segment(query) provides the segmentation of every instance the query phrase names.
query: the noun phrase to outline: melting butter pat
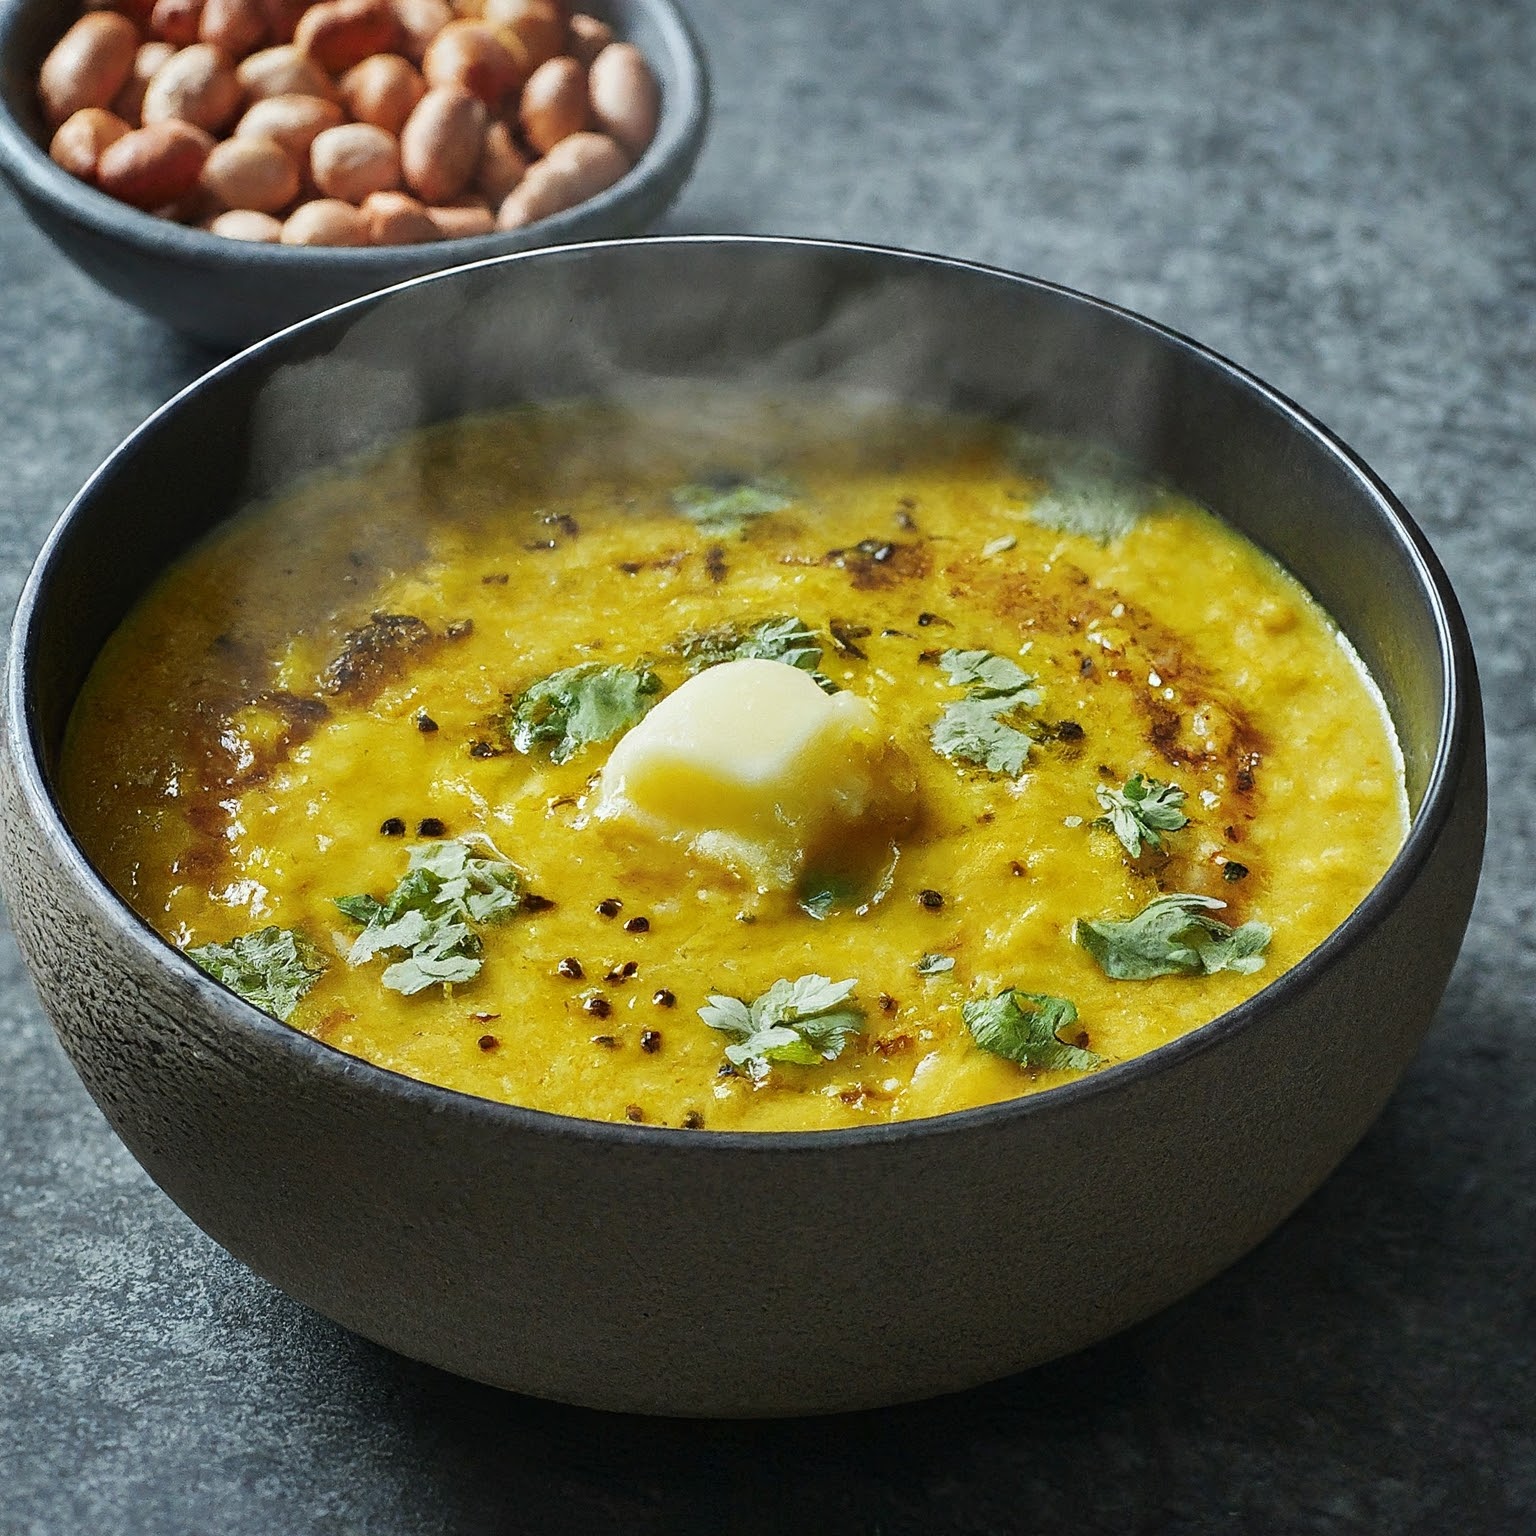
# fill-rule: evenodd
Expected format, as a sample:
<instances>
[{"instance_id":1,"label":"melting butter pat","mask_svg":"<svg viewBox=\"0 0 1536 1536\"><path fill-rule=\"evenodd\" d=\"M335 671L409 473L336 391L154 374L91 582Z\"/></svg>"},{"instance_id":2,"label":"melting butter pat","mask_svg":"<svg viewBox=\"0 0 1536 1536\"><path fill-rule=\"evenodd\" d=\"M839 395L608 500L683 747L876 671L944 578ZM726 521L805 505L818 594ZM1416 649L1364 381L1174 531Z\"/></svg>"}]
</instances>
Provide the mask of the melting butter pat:
<instances>
[{"instance_id":1,"label":"melting butter pat","mask_svg":"<svg viewBox=\"0 0 1536 1536\"><path fill-rule=\"evenodd\" d=\"M616 820L734 871L764 893L795 889L810 879L857 890L890 859L893 838L914 819L915 779L909 759L884 734L872 706L853 693L826 694L809 674L779 662L750 658L712 666L678 687L620 740L603 771L597 817Z\"/></svg>"}]
</instances>

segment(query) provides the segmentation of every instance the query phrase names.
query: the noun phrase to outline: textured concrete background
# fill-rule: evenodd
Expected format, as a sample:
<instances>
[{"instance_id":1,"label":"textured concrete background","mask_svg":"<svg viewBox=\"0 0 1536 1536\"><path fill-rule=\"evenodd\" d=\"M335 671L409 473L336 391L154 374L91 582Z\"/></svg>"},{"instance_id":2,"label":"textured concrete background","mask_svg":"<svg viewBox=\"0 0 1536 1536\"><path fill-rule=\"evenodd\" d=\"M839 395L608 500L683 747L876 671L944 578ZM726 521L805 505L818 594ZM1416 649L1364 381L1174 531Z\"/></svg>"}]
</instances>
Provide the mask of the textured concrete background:
<instances>
[{"instance_id":1,"label":"textured concrete background","mask_svg":"<svg viewBox=\"0 0 1536 1536\"><path fill-rule=\"evenodd\" d=\"M1471 936L1434 1035L1375 1131L1324 1190L1255 1255L1184 1304L1092 1353L954 1400L827 1423L705 1426L612 1419L498 1395L396 1359L303 1311L224 1256L155 1191L111 1135L53 1042L7 938L0 952L0 1530L9 1533L582 1532L1529 1532L1536 1504L1536 948L1531 933L1536 794L1530 767L1536 645L1527 574L1536 564L1536 265L1536 5L1510 0L1238 0L1036 0L783 0L771 6L692 0L717 72L718 120L697 176L664 228L805 233L896 243L992 261L1096 292L1196 335L1269 379L1337 428L1383 474L1426 526L1468 608L1489 698L1493 803L1490 857ZM50 520L118 437L211 361L98 292L60 260L0 201L0 595L8 607Z\"/></svg>"}]
</instances>

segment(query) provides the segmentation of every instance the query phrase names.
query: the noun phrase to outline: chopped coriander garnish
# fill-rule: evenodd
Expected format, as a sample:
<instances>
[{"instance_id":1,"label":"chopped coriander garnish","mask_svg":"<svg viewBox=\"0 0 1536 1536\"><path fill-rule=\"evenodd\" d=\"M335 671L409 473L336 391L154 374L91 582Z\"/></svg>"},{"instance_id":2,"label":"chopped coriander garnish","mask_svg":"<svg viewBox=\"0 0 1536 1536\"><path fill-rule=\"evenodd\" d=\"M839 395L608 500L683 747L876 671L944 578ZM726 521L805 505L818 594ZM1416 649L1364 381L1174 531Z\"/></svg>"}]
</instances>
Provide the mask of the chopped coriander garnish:
<instances>
[{"instance_id":1,"label":"chopped coriander garnish","mask_svg":"<svg viewBox=\"0 0 1536 1536\"><path fill-rule=\"evenodd\" d=\"M1021 469L1045 481L1045 489L1029 510L1029 516L1037 523L1057 531L1084 535L1103 545L1131 530L1156 499L1158 492L1112 452L1096 445L1023 433L1016 441L1015 458Z\"/></svg>"},{"instance_id":2,"label":"chopped coriander garnish","mask_svg":"<svg viewBox=\"0 0 1536 1536\"><path fill-rule=\"evenodd\" d=\"M1143 845L1155 849L1161 848L1161 833L1182 829L1189 821L1180 809L1187 797L1185 791L1176 785L1136 773L1131 776L1120 791L1100 785L1095 787L1095 794L1106 815L1096 819L1094 825L1109 827L1132 858L1140 856Z\"/></svg>"},{"instance_id":3,"label":"chopped coriander garnish","mask_svg":"<svg viewBox=\"0 0 1536 1536\"><path fill-rule=\"evenodd\" d=\"M1031 746L1030 737L1015 724L1019 711L1040 706L1042 695L1033 685L1034 679L1010 660L987 650L945 650L939 660L951 683L967 687L967 697L948 706L930 730L932 746L943 755L979 764L990 772L1015 777L1021 774Z\"/></svg>"},{"instance_id":4,"label":"chopped coriander garnish","mask_svg":"<svg viewBox=\"0 0 1536 1536\"><path fill-rule=\"evenodd\" d=\"M702 482L684 484L674 489L671 497L673 508L709 534L727 535L741 532L748 523L758 517L786 510L798 499L794 489L785 479L771 476L753 478L721 475Z\"/></svg>"},{"instance_id":5,"label":"chopped coriander garnish","mask_svg":"<svg viewBox=\"0 0 1536 1536\"><path fill-rule=\"evenodd\" d=\"M1204 975L1226 970L1247 974L1261 969L1273 931L1265 924L1250 921L1235 929L1208 914L1226 906L1218 899L1192 894L1168 894L1155 899L1131 919L1076 920L1072 938L1094 958L1108 977L1118 980L1141 980L1166 975Z\"/></svg>"},{"instance_id":6,"label":"chopped coriander garnish","mask_svg":"<svg viewBox=\"0 0 1536 1536\"><path fill-rule=\"evenodd\" d=\"M827 692L838 692L837 685L818 670L823 656L823 648L814 631L801 618L781 615L752 625L727 624L685 636L678 645L693 674L724 662L747 659L763 659L777 661L806 672Z\"/></svg>"},{"instance_id":7,"label":"chopped coriander garnish","mask_svg":"<svg viewBox=\"0 0 1536 1536\"><path fill-rule=\"evenodd\" d=\"M939 953L924 953L915 966L919 974L926 976L944 973L954 969L955 959L951 955Z\"/></svg>"},{"instance_id":8,"label":"chopped coriander garnish","mask_svg":"<svg viewBox=\"0 0 1536 1536\"><path fill-rule=\"evenodd\" d=\"M1102 1062L1096 1053L1061 1040L1059 1034L1077 1021L1077 1010L1070 1000L1009 988L991 998L965 1003L962 1010L964 1022L979 1046L992 1053L1028 1067L1056 1070L1088 1071Z\"/></svg>"},{"instance_id":9,"label":"chopped coriander garnish","mask_svg":"<svg viewBox=\"0 0 1536 1536\"><path fill-rule=\"evenodd\" d=\"M300 1000L326 970L326 958L312 941L296 930L267 926L223 943L210 943L186 949L186 956L216 980L257 1007L287 1023Z\"/></svg>"},{"instance_id":10,"label":"chopped coriander garnish","mask_svg":"<svg viewBox=\"0 0 1536 1536\"><path fill-rule=\"evenodd\" d=\"M528 755L546 745L550 759L557 764L566 762L584 746L612 738L641 720L657 700L663 686L655 673L642 663L631 667L588 663L554 672L530 685L512 704L506 723L506 732L515 750Z\"/></svg>"},{"instance_id":11,"label":"chopped coriander garnish","mask_svg":"<svg viewBox=\"0 0 1536 1536\"><path fill-rule=\"evenodd\" d=\"M479 925L504 920L520 906L521 881L515 868L504 859L476 854L463 839L419 844L410 850L408 869L383 902L368 894L337 898L334 905L363 928L347 955L349 965L362 965L382 952L402 955L383 972L383 985L409 996L435 984L461 983L471 979L481 971Z\"/></svg>"},{"instance_id":12,"label":"chopped coriander garnish","mask_svg":"<svg viewBox=\"0 0 1536 1536\"><path fill-rule=\"evenodd\" d=\"M793 981L779 980L751 1004L730 996L711 995L698 1015L711 1027L739 1038L725 1048L725 1057L734 1067L745 1069L756 1083L766 1077L775 1061L811 1065L836 1059L862 1025L863 1011L850 1001L857 980L834 982L825 976L812 974Z\"/></svg>"}]
</instances>

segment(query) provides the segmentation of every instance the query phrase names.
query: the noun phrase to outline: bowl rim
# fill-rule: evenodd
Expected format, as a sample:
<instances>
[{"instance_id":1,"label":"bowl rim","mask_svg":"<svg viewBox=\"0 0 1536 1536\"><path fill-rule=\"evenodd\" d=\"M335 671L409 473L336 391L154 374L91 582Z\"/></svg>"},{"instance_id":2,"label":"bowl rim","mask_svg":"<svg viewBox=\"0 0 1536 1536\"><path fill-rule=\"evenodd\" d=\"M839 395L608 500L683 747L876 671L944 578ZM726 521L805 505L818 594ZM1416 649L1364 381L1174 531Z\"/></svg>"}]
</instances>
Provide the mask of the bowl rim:
<instances>
[{"instance_id":1,"label":"bowl rim","mask_svg":"<svg viewBox=\"0 0 1536 1536\"><path fill-rule=\"evenodd\" d=\"M916 1137L963 1135L1015 1117L1050 1115L1125 1088L1219 1047L1342 961L1390 914L1421 874L1450 819L1478 720L1476 669L1470 636L1449 579L1424 534L1388 487L1350 447L1294 402L1240 365L1173 329L1121 306L1050 281L959 258L872 244L810 237L708 234L593 241L515 253L417 277L350 301L281 330L229 358L181 389L124 439L93 473L50 529L21 591L5 653L4 736L20 794L58 860L104 920L150 964L168 967L187 992L302 1070L410 1104L429 1114L479 1122L504 1131L616 1146L812 1154L838 1147L879 1147ZM281 1022L217 983L133 911L102 876L76 841L43 767L40 724L29 680L41 599L72 521L168 416L265 355L282 353L299 334L366 311L418 285L462 280L466 273L531 261L564 261L629 247L751 247L878 259L894 265L960 272L1070 300L1141 330L1219 373L1278 413L1317 450L1343 468L1375 502L1410 558L1436 630L1438 658L1446 683L1433 760L1405 841L1383 875L1333 933L1249 999L1163 1045L1064 1084L995 1103L918 1118L836 1129L765 1131L708 1131L594 1120L487 1099L380 1067Z\"/></svg>"},{"instance_id":2,"label":"bowl rim","mask_svg":"<svg viewBox=\"0 0 1536 1536\"><path fill-rule=\"evenodd\" d=\"M656 134L637 162L614 184L581 204L519 229L431 242L367 247L295 246L232 239L156 216L116 200L58 166L12 111L4 92L0 89L0 174L80 227L109 240L125 243L146 256L248 271L252 268L294 272L302 262L316 272L377 272L382 280L401 263L426 261L440 251L454 267L493 257L596 238L596 226L606 225L646 198L650 185L677 166L685 176L700 150L710 116L711 96L706 58L695 26L675 0L620 0L650 15L679 74L670 109L664 92ZM0 58L11 48L18 25L35 0L0 0Z\"/></svg>"}]
</instances>

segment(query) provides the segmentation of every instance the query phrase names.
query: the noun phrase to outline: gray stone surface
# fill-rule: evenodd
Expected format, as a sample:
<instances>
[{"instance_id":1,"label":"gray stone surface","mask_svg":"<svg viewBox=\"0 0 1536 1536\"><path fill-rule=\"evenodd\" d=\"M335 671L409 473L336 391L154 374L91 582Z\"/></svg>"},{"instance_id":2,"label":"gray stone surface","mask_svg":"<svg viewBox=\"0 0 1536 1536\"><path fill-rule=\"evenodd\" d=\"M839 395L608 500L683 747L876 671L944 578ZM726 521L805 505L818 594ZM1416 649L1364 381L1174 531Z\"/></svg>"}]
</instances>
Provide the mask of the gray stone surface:
<instances>
[{"instance_id":1,"label":"gray stone surface","mask_svg":"<svg viewBox=\"0 0 1536 1536\"><path fill-rule=\"evenodd\" d=\"M1536 644L1526 574L1536 563L1536 108L1536 6L1516 0L1203 1L789 0L767 7L692 0L717 72L718 120L697 176L666 228L826 234L992 260L1102 294L1200 337L1271 380L1343 433L1392 484L1427 527L1468 608L1489 696L1494 834L1474 927L1435 1032L1382 1121L1324 1190L1255 1255L1181 1306L1088 1354L953 1400L833 1422L710 1426L611 1419L495 1394L396 1359L300 1309L220 1253L153 1188L105 1127L52 1040L7 938L0 949L0 1533L668 1531L1523 1533L1536 1518L1536 948L1531 933L1536 797L1530 766ZM118 437L211 361L107 298L61 262L0 198L0 596L8 607L50 520Z\"/></svg>"}]
</instances>

